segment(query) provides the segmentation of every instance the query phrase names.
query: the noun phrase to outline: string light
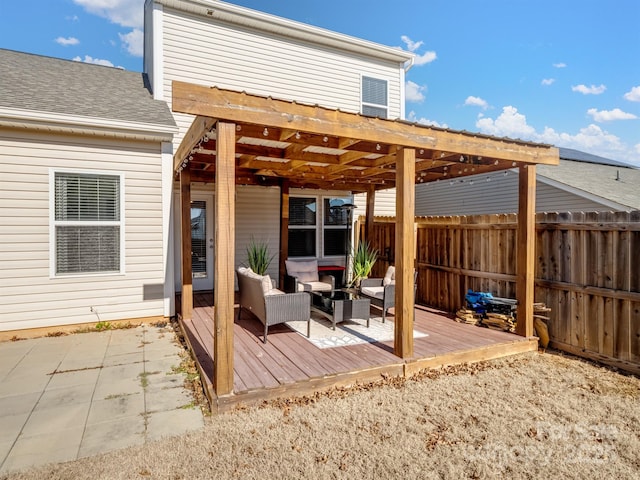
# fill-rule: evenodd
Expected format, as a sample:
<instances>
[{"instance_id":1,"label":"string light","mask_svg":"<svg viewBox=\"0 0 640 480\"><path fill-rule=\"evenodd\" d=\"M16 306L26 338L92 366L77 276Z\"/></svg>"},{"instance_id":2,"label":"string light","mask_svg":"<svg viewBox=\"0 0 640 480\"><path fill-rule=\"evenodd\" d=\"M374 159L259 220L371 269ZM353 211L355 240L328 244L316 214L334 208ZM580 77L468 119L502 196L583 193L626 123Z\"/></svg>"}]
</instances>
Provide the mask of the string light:
<instances>
[{"instance_id":1,"label":"string light","mask_svg":"<svg viewBox=\"0 0 640 480\"><path fill-rule=\"evenodd\" d=\"M269 135L269 133L268 128L265 127L263 131L263 136L265 136L265 137Z\"/></svg>"},{"instance_id":2,"label":"string light","mask_svg":"<svg viewBox=\"0 0 640 480\"><path fill-rule=\"evenodd\" d=\"M301 137L300 132L296 132L295 137L298 141Z\"/></svg>"}]
</instances>

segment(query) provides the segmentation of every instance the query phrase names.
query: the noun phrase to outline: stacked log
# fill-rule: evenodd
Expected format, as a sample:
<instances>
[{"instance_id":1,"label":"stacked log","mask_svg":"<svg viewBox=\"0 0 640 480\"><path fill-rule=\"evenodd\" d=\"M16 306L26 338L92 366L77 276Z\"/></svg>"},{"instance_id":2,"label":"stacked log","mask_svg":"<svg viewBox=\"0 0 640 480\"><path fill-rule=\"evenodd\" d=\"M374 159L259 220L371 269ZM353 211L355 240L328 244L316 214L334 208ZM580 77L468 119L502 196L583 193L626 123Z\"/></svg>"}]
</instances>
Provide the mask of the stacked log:
<instances>
[{"instance_id":1,"label":"stacked log","mask_svg":"<svg viewBox=\"0 0 640 480\"><path fill-rule=\"evenodd\" d=\"M485 316L482 320L482 325L483 325L491 329L503 331L515 332L516 323L515 318L512 314L504 314L489 312L487 312Z\"/></svg>"},{"instance_id":2,"label":"stacked log","mask_svg":"<svg viewBox=\"0 0 640 480\"><path fill-rule=\"evenodd\" d=\"M478 325L482 318L482 315L478 313L471 309L461 308L456 313L455 320L460 323L470 324L473 325Z\"/></svg>"}]
</instances>

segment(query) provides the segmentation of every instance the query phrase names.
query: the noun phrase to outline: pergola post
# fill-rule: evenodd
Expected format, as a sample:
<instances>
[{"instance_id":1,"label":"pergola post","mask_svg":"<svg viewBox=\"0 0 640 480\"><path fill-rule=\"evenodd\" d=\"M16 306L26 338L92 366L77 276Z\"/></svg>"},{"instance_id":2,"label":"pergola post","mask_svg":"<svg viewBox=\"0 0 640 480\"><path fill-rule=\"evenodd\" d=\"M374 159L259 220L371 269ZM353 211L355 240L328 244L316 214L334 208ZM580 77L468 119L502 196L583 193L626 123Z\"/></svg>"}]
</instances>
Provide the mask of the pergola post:
<instances>
[{"instance_id":1,"label":"pergola post","mask_svg":"<svg viewBox=\"0 0 640 480\"><path fill-rule=\"evenodd\" d=\"M414 227L415 205L415 150L410 148L400 148L397 154L396 171L396 221L395 244L395 316L394 339L394 354L404 359L413 357L414 285L414 256L415 246Z\"/></svg>"},{"instance_id":2,"label":"pergola post","mask_svg":"<svg viewBox=\"0 0 640 480\"><path fill-rule=\"evenodd\" d=\"M183 319L191 319L193 308L192 262L191 223L191 177L189 169L183 169L180 173L180 200L181 222L181 305L181 315Z\"/></svg>"},{"instance_id":3,"label":"pergola post","mask_svg":"<svg viewBox=\"0 0 640 480\"><path fill-rule=\"evenodd\" d=\"M536 185L536 170L535 165L520 165L519 170L519 194L517 240L516 285L516 295L518 303L517 310L517 321L516 334L530 338L533 334L533 312L535 277L535 207Z\"/></svg>"},{"instance_id":4,"label":"pergola post","mask_svg":"<svg viewBox=\"0 0 640 480\"><path fill-rule=\"evenodd\" d=\"M286 266L285 262L288 257L288 244L289 212L289 180L284 178L281 182L280 222L280 235L279 258L279 285L281 289L283 289L286 270Z\"/></svg>"},{"instance_id":5,"label":"pergola post","mask_svg":"<svg viewBox=\"0 0 640 480\"><path fill-rule=\"evenodd\" d=\"M217 143L215 190L215 238L214 293L214 331L213 386L218 396L233 393L234 371L233 357L234 297L235 224L235 123L218 122L216 127Z\"/></svg>"},{"instance_id":6,"label":"pergola post","mask_svg":"<svg viewBox=\"0 0 640 480\"><path fill-rule=\"evenodd\" d=\"M365 218L365 239L371 246L373 241L374 229L374 218L375 196L375 187L371 185L367 192L367 196Z\"/></svg>"}]
</instances>

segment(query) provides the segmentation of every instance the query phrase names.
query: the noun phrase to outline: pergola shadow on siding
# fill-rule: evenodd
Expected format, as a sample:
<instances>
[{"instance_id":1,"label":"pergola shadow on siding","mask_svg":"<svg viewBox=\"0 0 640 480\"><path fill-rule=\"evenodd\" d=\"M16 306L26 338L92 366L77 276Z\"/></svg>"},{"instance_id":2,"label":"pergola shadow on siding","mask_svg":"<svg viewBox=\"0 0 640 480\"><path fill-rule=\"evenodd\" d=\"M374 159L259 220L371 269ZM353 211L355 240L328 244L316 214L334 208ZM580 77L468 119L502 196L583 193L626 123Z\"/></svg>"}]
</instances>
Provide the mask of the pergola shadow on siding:
<instances>
[{"instance_id":1,"label":"pergola shadow on siding","mask_svg":"<svg viewBox=\"0 0 640 480\"><path fill-rule=\"evenodd\" d=\"M403 121L374 118L320 107L174 81L172 95L172 111L196 116L174 156L175 173L180 181L182 276L181 312L183 319L190 319L193 311L191 257L190 211L191 181L206 182L215 184L214 346L213 387L218 396L233 393L233 371L235 188L236 184L281 186L280 275L284 273L287 245L289 188L328 189L367 193L366 233L373 227L373 208L376 191L396 186L396 233L395 250L396 282L394 354L403 359L413 358L413 282L415 242L413 228L416 183L443 181L478 173L519 168L519 214L517 256L518 333L528 338L533 335L535 168L537 164L559 164L558 150L551 146L424 126Z\"/></svg>"}]
</instances>

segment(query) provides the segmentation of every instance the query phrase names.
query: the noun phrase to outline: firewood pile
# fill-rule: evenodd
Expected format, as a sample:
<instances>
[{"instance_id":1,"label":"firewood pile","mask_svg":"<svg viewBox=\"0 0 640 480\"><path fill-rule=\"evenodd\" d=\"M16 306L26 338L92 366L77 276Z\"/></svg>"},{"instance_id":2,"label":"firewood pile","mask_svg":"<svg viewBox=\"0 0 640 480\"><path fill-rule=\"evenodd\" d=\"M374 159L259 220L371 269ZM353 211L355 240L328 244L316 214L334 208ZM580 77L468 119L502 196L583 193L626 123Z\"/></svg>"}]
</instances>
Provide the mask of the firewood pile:
<instances>
[{"instance_id":1,"label":"firewood pile","mask_svg":"<svg viewBox=\"0 0 640 480\"><path fill-rule=\"evenodd\" d=\"M490 294L470 291L466 298L467 300L467 306L459 309L456 313L455 320L462 323L475 325L501 331L515 332L517 323L516 321L517 301L513 299L494 297ZM542 320L546 324L550 319L549 315L551 310L543 303L533 303L534 315L534 319Z\"/></svg>"}]
</instances>

